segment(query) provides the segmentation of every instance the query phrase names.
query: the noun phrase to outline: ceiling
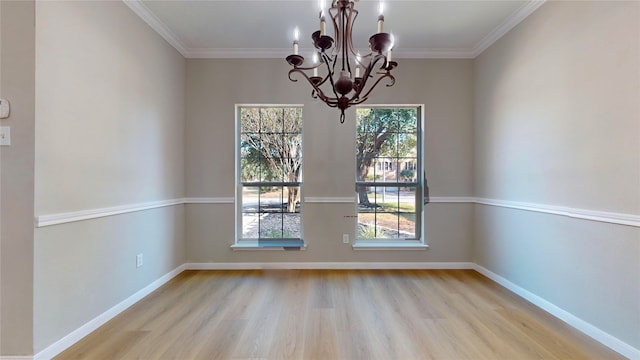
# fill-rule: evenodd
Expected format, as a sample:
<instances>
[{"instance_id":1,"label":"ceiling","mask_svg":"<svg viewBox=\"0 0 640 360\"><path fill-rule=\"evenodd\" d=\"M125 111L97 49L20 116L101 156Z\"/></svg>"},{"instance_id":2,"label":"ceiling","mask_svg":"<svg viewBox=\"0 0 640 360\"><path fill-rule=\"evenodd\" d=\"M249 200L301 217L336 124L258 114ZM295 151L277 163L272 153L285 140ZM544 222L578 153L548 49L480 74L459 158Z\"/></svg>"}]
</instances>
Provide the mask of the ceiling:
<instances>
[{"instance_id":1,"label":"ceiling","mask_svg":"<svg viewBox=\"0 0 640 360\"><path fill-rule=\"evenodd\" d=\"M319 28L317 0L149 0L123 0L129 7L187 58L278 58L285 57L292 52L293 31L296 26L300 28L300 54L312 52L311 34ZM545 0L385 0L385 32L393 32L395 39L394 56L408 58L474 58L539 7ZM369 38L376 31L378 0L362 0L357 2L355 8L360 11L354 27L353 44L365 53ZM328 22L327 31L332 34Z\"/></svg>"}]
</instances>

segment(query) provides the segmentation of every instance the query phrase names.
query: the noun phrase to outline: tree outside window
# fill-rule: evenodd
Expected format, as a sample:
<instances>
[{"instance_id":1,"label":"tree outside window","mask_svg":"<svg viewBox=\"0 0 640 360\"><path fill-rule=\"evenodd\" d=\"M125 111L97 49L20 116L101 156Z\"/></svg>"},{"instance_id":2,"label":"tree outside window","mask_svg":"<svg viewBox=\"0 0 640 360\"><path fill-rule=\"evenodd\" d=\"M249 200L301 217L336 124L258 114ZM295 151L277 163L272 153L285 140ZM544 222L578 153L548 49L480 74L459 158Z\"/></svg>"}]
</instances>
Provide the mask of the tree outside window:
<instances>
[{"instance_id":1,"label":"tree outside window","mask_svg":"<svg viewBox=\"0 0 640 360\"><path fill-rule=\"evenodd\" d=\"M302 182L302 107L239 107L240 137L239 162L240 184L242 188L241 215L242 239L268 240L273 239L301 239L300 191Z\"/></svg>"},{"instance_id":2,"label":"tree outside window","mask_svg":"<svg viewBox=\"0 0 640 360\"><path fill-rule=\"evenodd\" d=\"M421 133L418 107L396 107L390 108L372 107L370 108L357 108L356 113L356 183L358 207L358 239L416 239L420 237L420 220L417 215L421 213L421 203L418 198L420 193L421 179L419 170L408 168L407 164L420 164Z\"/></svg>"}]
</instances>

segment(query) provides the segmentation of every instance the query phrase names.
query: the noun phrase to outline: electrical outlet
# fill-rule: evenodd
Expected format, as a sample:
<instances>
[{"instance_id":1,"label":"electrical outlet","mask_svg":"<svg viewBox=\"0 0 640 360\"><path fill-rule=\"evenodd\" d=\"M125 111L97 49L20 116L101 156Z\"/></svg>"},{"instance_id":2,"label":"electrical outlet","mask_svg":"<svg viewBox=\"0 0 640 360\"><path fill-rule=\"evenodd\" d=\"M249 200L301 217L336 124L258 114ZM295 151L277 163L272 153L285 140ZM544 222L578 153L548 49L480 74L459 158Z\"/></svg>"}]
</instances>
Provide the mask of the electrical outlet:
<instances>
[{"instance_id":1,"label":"electrical outlet","mask_svg":"<svg viewBox=\"0 0 640 360\"><path fill-rule=\"evenodd\" d=\"M349 244L350 242L349 238L349 234L343 234L342 238L342 242L345 244Z\"/></svg>"},{"instance_id":2,"label":"electrical outlet","mask_svg":"<svg viewBox=\"0 0 640 360\"><path fill-rule=\"evenodd\" d=\"M10 146L11 144L11 138L10 127L8 126L0 126L0 146Z\"/></svg>"},{"instance_id":3,"label":"electrical outlet","mask_svg":"<svg viewBox=\"0 0 640 360\"><path fill-rule=\"evenodd\" d=\"M136 268L143 266L143 254L141 253L137 255L136 256Z\"/></svg>"}]
</instances>

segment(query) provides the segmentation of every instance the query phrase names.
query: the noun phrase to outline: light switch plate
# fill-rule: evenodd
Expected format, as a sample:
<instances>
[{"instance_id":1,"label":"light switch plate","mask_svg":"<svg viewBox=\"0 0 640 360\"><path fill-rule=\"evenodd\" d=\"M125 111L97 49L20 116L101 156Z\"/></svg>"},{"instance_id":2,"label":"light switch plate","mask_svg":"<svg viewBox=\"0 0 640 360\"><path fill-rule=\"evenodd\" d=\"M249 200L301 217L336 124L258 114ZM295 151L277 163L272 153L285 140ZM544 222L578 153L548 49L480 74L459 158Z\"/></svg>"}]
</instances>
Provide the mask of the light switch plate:
<instances>
[{"instance_id":1,"label":"light switch plate","mask_svg":"<svg viewBox=\"0 0 640 360\"><path fill-rule=\"evenodd\" d=\"M9 146L11 145L11 141L10 128L9 126L0 126L0 146Z\"/></svg>"},{"instance_id":2,"label":"light switch plate","mask_svg":"<svg viewBox=\"0 0 640 360\"><path fill-rule=\"evenodd\" d=\"M0 99L0 118L8 118L10 113L10 105L7 99Z\"/></svg>"}]
</instances>

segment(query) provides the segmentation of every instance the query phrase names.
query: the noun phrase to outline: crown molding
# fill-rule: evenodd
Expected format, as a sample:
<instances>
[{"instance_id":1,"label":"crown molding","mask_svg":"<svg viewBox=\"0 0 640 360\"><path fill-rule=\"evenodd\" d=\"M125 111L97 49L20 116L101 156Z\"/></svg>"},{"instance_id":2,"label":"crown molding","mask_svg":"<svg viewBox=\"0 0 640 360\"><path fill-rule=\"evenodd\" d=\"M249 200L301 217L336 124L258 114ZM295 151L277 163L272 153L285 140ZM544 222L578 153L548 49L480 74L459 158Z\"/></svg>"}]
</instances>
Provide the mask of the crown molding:
<instances>
[{"instance_id":1,"label":"crown molding","mask_svg":"<svg viewBox=\"0 0 640 360\"><path fill-rule=\"evenodd\" d=\"M502 23L495 28L477 44L472 48L472 59L478 56L503 36L535 11L547 1L545 0L535 0L525 4Z\"/></svg>"},{"instance_id":2,"label":"crown molding","mask_svg":"<svg viewBox=\"0 0 640 360\"><path fill-rule=\"evenodd\" d=\"M186 47L177 35L174 33L154 14L149 9L141 0L122 0L128 7L163 38L172 46L186 58L188 52Z\"/></svg>"},{"instance_id":3,"label":"crown molding","mask_svg":"<svg viewBox=\"0 0 640 360\"><path fill-rule=\"evenodd\" d=\"M246 48L227 49L213 48L188 48L175 33L155 15L149 9L141 0L122 0L127 6L172 46L186 58L197 59L232 59L245 58L249 59L270 58L284 58L290 54L290 49ZM412 59L471 59L475 58L541 6L547 0L534 0L525 4L494 29L477 44L470 48L425 48L403 49L394 50L394 57L399 58ZM301 49L301 52L311 53L313 49Z\"/></svg>"},{"instance_id":4,"label":"crown molding","mask_svg":"<svg viewBox=\"0 0 640 360\"><path fill-rule=\"evenodd\" d=\"M256 48L215 49L211 48L190 48L183 54L186 58L199 59L240 59L245 58L249 59L272 58L284 59L291 54L291 49L278 49ZM301 49L300 53L312 53L312 49Z\"/></svg>"},{"instance_id":5,"label":"crown molding","mask_svg":"<svg viewBox=\"0 0 640 360\"><path fill-rule=\"evenodd\" d=\"M397 50L393 50L393 54L394 58L415 59L469 59L474 58L473 50L462 48L437 48L415 49L407 48L409 49L400 48Z\"/></svg>"},{"instance_id":6,"label":"crown molding","mask_svg":"<svg viewBox=\"0 0 640 360\"><path fill-rule=\"evenodd\" d=\"M245 48L227 49L191 48L186 50L183 55L187 58L196 59L254 59L267 58L282 59L287 57L291 53L290 49ZM440 49L399 49L393 53L395 58L412 59L469 59L474 57L473 51L468 49L451 49L444 48ZM310 54L314 51L311 49L302 48L299 53L306 54Z\"/></svg>"}]
</instances>

